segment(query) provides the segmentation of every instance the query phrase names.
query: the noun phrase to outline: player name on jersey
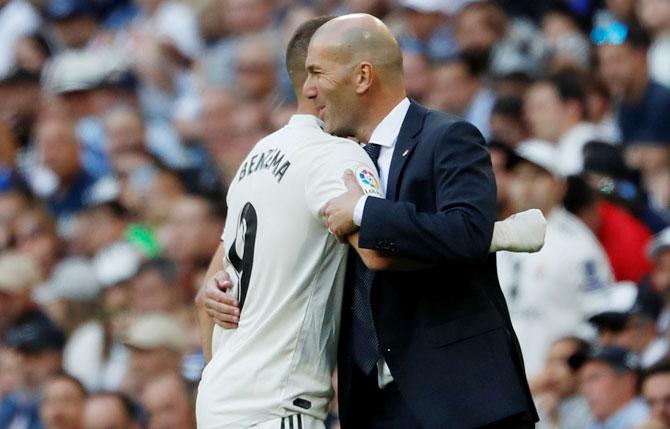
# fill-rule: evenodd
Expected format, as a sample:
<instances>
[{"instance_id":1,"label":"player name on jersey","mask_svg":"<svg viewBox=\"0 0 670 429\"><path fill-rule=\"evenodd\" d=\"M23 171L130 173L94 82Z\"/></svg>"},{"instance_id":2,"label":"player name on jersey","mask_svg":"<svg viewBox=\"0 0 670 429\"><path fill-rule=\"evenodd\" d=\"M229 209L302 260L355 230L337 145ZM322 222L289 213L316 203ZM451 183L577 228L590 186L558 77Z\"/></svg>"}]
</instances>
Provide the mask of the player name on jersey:
<instances>
[{"instance_id":1,"label":"player name on jersey","mask_svg":"<svg viewBox=\"0 0 670 429\"><path fill-rule=\"evenodd\" d=\"M249 160L244 162L240 168L239 175L239 181L241 181L247 176L261 170L271 170L273 176L277 179L277 183L281 182L281 181L291 164L290 161L284 159L285 155L280 150L273 148L259 154L253 155Z\"/></svg>"}]
</instances>

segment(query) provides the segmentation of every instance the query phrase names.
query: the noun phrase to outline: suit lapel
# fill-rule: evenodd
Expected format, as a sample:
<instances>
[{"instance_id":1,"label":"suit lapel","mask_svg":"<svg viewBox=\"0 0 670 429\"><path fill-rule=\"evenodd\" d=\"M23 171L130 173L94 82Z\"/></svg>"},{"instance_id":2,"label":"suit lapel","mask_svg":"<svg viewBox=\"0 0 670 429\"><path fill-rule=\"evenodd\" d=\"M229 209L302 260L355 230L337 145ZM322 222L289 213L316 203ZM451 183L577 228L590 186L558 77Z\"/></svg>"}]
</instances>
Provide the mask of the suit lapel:
<instances>
[{"instance_id":1,"label":"suit lapel","mask_svg":"<svg viewBox=\"0 0 670 429\"><path fill-rule=\"evenodd\" d=\"M418 141L418 135L423 126L423 122L426 111L424 107L412 101L401 127L394 149L392 157L387 185L386 198L393 200L397 199L398 184L405 165Z\"/></svg>"}]
</instances>

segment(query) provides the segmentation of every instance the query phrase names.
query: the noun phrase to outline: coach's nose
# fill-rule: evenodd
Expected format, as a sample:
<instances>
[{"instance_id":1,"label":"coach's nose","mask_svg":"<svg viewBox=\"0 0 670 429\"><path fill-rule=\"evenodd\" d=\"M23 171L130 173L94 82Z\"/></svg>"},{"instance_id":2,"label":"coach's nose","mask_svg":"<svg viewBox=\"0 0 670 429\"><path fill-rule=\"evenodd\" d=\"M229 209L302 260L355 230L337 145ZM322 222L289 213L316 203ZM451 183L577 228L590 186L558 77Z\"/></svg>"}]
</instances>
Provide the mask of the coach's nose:
<instances>
[{"instance_id":1,"label":"coach's nose","mask_svg":"<svg viewBox=\"0 0 670 429\"><path fill-rule=\"evenodd\" d=\"M314 79L311 74L308 74L303 86L302 90L303 96L309 99L313 99L316 97L317 93L316 85L314 83Z\"/></svg>"}]
</instances>

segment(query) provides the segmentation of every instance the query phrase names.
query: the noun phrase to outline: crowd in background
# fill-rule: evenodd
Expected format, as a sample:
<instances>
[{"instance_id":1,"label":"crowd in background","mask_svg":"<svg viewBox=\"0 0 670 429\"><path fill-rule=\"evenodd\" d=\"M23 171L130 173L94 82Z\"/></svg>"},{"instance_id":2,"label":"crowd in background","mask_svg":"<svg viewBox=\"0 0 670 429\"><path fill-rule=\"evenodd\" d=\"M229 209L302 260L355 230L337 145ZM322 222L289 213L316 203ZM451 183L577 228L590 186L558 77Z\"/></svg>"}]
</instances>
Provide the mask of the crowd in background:
<instances>
[{"instance_id":1,"label":"crowd in background","mask_svg":"<svg viewBox=\"0 0 670 429\"><path fill-rule=\"evenodd\" d=\"M0 0L0 429L194 428L194 394L204 364L192 302L219 241L225 219L225 189L255 141L285 124L296 106L282 55L295 27L315 15L366 12L381 18L393 30L403 51L407 96L429 107L463 117L477 126L489 144L498 189L499 219L528 208L541 208L548 222L545 247L537 254L498 253L499 277L522 348L531 388L542 417L541 428L670 428L670 199L670 1L666 0L183 0ZM338 427L335 402L327 425Z\"/></svg>"}]
</instances>

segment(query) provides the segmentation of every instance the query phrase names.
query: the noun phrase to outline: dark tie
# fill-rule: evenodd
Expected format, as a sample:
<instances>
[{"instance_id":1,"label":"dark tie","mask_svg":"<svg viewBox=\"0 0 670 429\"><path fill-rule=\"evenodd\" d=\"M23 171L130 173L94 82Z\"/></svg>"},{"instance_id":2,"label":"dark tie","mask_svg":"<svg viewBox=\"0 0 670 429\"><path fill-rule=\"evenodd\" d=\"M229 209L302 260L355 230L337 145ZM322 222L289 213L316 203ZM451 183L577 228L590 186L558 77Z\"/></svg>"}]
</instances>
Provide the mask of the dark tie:
<instances>
[{"instance_id":1,"label":"dark tie","mask_svg":"<svg viewBox=\"0 0 670 429\"><path fill-rule=\"evenodd\" d=\"M363 147L373 162L377 170L378 175L379 173L378 158L379 158L381 147L379 144L372 143L368 143Z\"/></svg>"},{"instance_id":2,"label":"dark tie","mask_svg":"<svg viewBox=\"0 0 670 429\"><path fill-rule=\"evenodd\" d=\"M368 375L371 373L380 357L378 341L374 325L370 300L371 290L374 274L363 263L359 257L355 257L353 262L354 276L353 313L352 329L353 343L353 350L354 360L361 370ZM364 146L364 150L368 153L378 172L379 169L377 162L380 154L381 146L377 144L370 143Z\"/></svg>"}]
</instances>

